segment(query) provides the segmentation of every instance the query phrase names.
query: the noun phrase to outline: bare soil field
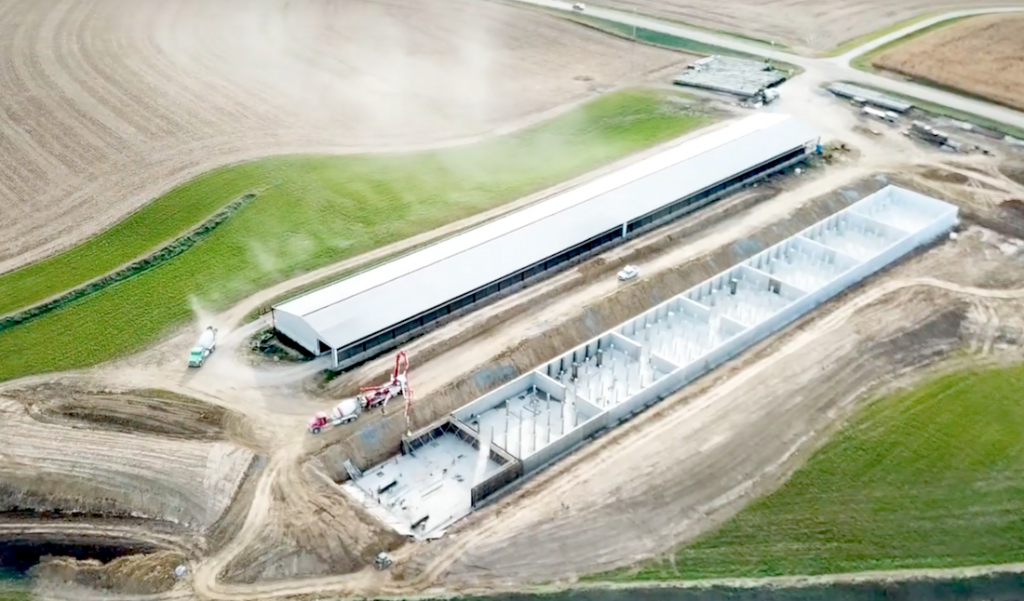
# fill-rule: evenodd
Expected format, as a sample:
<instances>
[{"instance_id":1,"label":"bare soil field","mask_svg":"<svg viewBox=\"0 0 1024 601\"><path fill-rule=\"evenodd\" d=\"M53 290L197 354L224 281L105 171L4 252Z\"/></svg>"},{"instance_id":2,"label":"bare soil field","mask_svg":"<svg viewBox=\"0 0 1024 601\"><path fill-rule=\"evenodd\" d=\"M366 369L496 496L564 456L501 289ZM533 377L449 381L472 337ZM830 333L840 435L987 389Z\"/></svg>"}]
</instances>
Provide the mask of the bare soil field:
<instances>
[{"instance_id":1,"label":"bare soil field","mask_svg":"<svg viewBox=\"0 0 1024 601\"><path fill-rule=\"evenodd\" d=\"M63 387L37 387L22 389L10 388L0 393L0 440L4 441L0 456L0 512L28 510L97 516L141 518L171 523L200 533L216 523L231 502L255 454L226 440L212 440L210 425L189 424L199 440L182 440L183 431L173 429L174 415L158 398L144 404L126 397L124 405L109 415L108 421L121 423L115 430L103 424L96 428L97 417L111 409L110 397L100 393L94 404L87 390L76 391ZM141 424L140 432L129 433L128 423ZM167 427L153 428L153 424L165 418L169 421ZM181 424L190 410L178 411ZM160 436L169 430L178 436ZM43 417L45 421L34 419L33 414Z\"/></svg>"},{"instance_id":2,"label":"bare soil field","mask_svg":"<svg viewBox=\"0 0 1024 601\"><path fill-rule=\"evenodd\" d=\"M937 84L999 103L1019 110L1024 108L1024 65L1020 61L1024 31L1024 15L1005 14L971 18L928 33L883 53L872 61L873 66Z\"/></svg>"},{"instance_id":3,"label":"bare soil field","mask_svg":"<svg viewBox=\"0 0 1024 601\"><path fill-rule=\"evenodd\" d=\"M694 25L731 32L763 40L786 44L799 51L822 52L856 38L918 16L958 9L1015 6L1020 4L1011 0L938 0L934 2L915 0L852 2L848 0L829 0L822 2L802 0L742 0L738 2L716 2L712 0L609 0L606 4L611 7L631 10L635 8L642 13L680 21Z\"/></svg>"},{"instance_id":4,"label":"bare soil field","mask_svg":"<svg viewBox=\"0 0 1024 601\"><path fill-rule=\"evenodd\" d=\"M0 219L5 227L0 243L0 271L5 271L74 244L108 226L168 188L211 168L263 155L304 152L354 152L452 142L528 124L557 106L630 81L682 59L680 54L640 46L625 53L628 43L550 16L476 0L360 2L257 0L155 2L128 0L14 0L0 5L0 98L5 109L0 116Z\"/></svg>"}]
</instances>

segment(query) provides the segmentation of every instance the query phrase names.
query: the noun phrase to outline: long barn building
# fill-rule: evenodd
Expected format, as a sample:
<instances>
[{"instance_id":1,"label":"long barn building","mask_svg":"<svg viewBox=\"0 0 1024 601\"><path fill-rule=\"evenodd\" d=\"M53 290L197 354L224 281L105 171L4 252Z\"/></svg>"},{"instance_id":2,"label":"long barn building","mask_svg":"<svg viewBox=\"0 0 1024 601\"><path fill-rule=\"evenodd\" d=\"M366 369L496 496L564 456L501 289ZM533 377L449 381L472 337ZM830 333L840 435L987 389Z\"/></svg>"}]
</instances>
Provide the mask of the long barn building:
<instances>
[{"instance_id":1,"label":"long barn building","mask_svg":"<svg viewBox=\"0 0 1024 601\"><path fill-rule=\"evenodd\" d=\"M273 307L275 330L313 355L331 354L335 370L354 365L567 266L706 205L738 189L805 159L819 144L819 133L803 121L787 115L767 113L744 118L572 189L412 253Z\"/></svg>"}]
</instances>

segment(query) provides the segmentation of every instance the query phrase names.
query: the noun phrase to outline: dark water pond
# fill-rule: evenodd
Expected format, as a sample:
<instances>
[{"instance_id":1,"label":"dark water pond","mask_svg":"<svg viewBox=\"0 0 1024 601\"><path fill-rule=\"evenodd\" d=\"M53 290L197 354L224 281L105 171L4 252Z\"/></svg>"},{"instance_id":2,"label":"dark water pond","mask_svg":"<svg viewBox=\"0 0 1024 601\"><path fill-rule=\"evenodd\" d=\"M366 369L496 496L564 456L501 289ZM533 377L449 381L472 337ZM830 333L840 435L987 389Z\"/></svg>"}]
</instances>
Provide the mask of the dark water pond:
<instances>
[{"instance_id":1,"label":"dark water pond","mask_svg":"<svg viewBox=\"0 0 1024 601\"><path fill-rule=\"evenodd\" d=\"M505 595L487 598L487 601L1020 601L1024 600L1024 574L1002 574L964 579L917 581L897 583L870 583L783 589L738 589L734 588L684 589L644 589L572 592L540 596L534 595ZM480 598L468 598L460 601L486 601Z\"/></svg>"},{"instance_id":2,"label":"dark water pond","mask_svg":"<svg viewBox=\"0 0 1024 601\"><path fill-rule=\"evenodd\" d=\"M784 589L741 589L721 587L705 589L630 589L570 592L545 595L509 594L483 598L479 597L465 598L455 601L1024 601L1024 574L1000 574L996 575L961 579L917 581L896 583L864 583ZM26 585L27 581L20 571L0 567L0 601L5 600L5 592Z\"/></svg>"}]
</instances>

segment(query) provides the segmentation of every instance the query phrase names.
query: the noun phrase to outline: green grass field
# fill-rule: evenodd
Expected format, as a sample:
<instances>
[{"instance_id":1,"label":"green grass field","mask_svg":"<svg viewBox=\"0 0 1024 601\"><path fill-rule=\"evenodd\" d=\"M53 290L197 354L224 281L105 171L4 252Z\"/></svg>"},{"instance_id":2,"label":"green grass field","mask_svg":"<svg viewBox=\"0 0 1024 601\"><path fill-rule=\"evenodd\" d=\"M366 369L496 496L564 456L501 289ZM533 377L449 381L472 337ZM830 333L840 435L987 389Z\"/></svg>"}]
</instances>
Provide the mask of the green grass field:
<instances>
[{"instance_id":1,"label":"green grass field","mask_svg":"<svg viewBox=\"0 0 1024 601\"><path fill-rule=\"evenodd\" d=\"M135 259L153 251L201 223L235 198L224 198L219 192L225 176L234 168L225 168L174 190L138 211L105 232L66 252L0 276L0 315L32 305L105 274Z\"/></svg>"},{"instance_id":2,"label":"green grass field","mask_svg":"<svg viewBox=\"0 0 1024 601\"><path fill-rule=\"evenodd\" d=\"M882 398L866 408L777 492L753 504L720 529L677 553L673 562L663 561L599 577L603 580L647 580L798 575L929 567L940 568L1024 561L1024 366L949 374L907 393Z\"/></svg>"},{"instance_id":3,"label":"green grass field","mask_svg":"<svg viewBox=\"0 0 1024 601\"><path fill-rule=\"evenodd\" d=\"M574 15L565 18L591 28L623 38L634 40L650 45L698 55L722 55L758 61L765 60L757 56L681 37L640 27L636 27L618 22L585 15ZM802 68L792 64L773 61L773 66L780 70L789 72L791 77L802 73ZM752 38L744 38L748 41L754 41L767 45L763 41ZM736 37L743 37L723 32L717 32Z\"/></svg>"},{"instance_id":4,"label":"green grass field","mask_svg":"<svg viewBox=\"0 0 1024 601\"><path fill-rule=\"evenodd\" d=\"M166 263L28 323L0 333L0 347L6 351L0 365L0 380L36 373L86 366L136 351L193 317L193 298L206 309L218 309L281 280L486 210L578 175L711 122L711 118L670 102L664 92L632 90L610 94L534 128L470 146L421 153L347 157L295 156L268 159L222 169L203 176L162 197L107 234L64 255L0 278L0 297L17 287L20 304L48 296L147 252L206 219L220 207L253 189L264 189L258 198L190 250Z\"/></svg>"}]
</instances>

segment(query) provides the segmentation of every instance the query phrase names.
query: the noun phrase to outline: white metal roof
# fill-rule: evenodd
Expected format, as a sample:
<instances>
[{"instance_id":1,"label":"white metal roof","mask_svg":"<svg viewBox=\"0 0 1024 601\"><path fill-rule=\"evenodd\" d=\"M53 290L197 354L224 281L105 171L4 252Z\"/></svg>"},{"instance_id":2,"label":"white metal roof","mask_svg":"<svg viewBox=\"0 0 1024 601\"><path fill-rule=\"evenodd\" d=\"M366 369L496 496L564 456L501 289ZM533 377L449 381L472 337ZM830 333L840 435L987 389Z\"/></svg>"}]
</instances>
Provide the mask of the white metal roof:
<instances>
[{"instance_id":1,"label":"white metal roof","mask_svg":"<svg viewBox=\"0 0 1024 601\"><path fill-rule=\"evenodd\" d=\"M545 200L367 271L275 306L273 310L301 317L330 346L338 349L531 265L562 250L721 181L794 148L817 139L820 134L804 122L787 115L762 112L706 134Z\"/></svg>"}]
</instances>

